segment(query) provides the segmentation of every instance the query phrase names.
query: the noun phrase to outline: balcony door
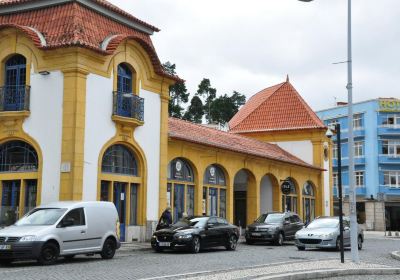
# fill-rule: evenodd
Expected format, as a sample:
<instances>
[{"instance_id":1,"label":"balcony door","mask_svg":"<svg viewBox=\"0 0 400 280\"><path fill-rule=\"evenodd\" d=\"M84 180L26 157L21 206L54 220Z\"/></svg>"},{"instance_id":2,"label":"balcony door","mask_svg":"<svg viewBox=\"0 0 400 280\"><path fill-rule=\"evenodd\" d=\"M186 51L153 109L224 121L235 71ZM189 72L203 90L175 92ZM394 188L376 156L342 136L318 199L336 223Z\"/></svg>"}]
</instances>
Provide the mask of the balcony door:
<instances>
[{"instance_id":1,"label":"balcony door","mask_svg":"<svg viewBox=\"0 0 400 280\"><path fill-rule=\"evenodd\" d=\"M23 56L19 55L15 55L8 59L5 65L5 75L4 98L4 111L18 111L24 108L25 95L26 73L26 60Z\"/></svg>"},{"instance_id":2,"label":"balcony door","mask_svg":"<svg viewBox=\"0 0 400 280\"><path fill-rule=\"evenodd\" d=\"M118 100L117 109L117 114L124 117L131 117L131 109L133 100L133 96L132 85L133 84L132 77L132 72L126 64L119 64L118 68L117 91L119 96Z\"/></svg>"}]
</instances>

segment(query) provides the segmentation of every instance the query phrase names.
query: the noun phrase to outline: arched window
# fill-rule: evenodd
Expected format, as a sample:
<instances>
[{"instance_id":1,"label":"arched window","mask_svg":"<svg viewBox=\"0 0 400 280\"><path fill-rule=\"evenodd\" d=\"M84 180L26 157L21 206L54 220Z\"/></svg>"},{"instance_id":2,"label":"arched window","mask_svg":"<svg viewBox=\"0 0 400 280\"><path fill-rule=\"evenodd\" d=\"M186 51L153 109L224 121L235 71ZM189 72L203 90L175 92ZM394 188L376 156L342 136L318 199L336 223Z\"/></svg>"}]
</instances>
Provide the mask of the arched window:
<instances>
[{"instance_id":1,"label":"arched window","mask_svg":"<svg viewBox=\"0 0 400 280\"><path fill-rule=\"evenodd\" d=\"M102 164L102 173L112 173L128 175L134 176L138 176L138 172L137 161L134 155L126 146L119 144L111 146L107 149L103 157Z\"/></svg>"},{"instance_id":2,"label":"arched window","mask_svg":"<svg viewBox=\"0 0 400 280\"><path fill-rule=\"evenodd\" d=\"M25 142L21 141L10 141L0 145L0 172L36 172L38 169L38 158L37 154L35 150L32 146Z\"/></svg>"},{"instance_id":3,"label":"arched window","mask_svg":"<svg viewBox=\"0 0 400 280\"><path fill-rule=\"evenodd\" d=\"M173 220L175 221L179 220L182 216L185 211L189 217L190 216L194 215L194 174L192 169L189 163L185 160L181 158L176 158L169 163L168 168L167 200L168 206L171 206L173 215Z\"/></svg>"},{"instance_id":4,"label":"arched window","mask_svg":"<svg viewBox=\"0 0 400 280\"><path fill-rule=\"evenodd\" d=\"M6 61L5 66L5 84L2 93L5 96L0 96L4 100L3 107L4 111L18 111L24 109L25 100L26 92L25 94L26 76L26 58L18 54L11 57Z\"/></svg>"},{"instance_id":5,"label":"arched window","mask_svg":"<svg viewBox=\"0 0 400 280\"><path fill-rule=\"evenodd\" d=\"M133 77L132 72L128 66L128 65L122 63L118 65L118 71L117 87L117 91L123 93L132 93Z\"/></svg>"},{"instance_id":6,"label":"arched window","mask_svg":"<svg viewBox=\"0 0 400 280\"><path fill-rule=\"evenodd\" d=\"M297 191L295 183L293 179L289 177L284 181L290 183L290 193L286 194L282 194L282 201L283 211L288 211L297 213L297 208L298 210L297 204L298 198Z\"/></svg>"},{"instance_id":7,"label":"arched window","mask_svg":"<svg viewBox=\"0 0 400 280\"><path fill-rule=\"evenodd\" d=\"M226 183L225 176L223 170L219 166L215 165L211 165L206 168L204 175L203 182L203 203L205 206L202 213L212 216L219 216L225 218L226 216Z\"/></svg>"},{"instance_id":8,"label":"arched window","mask_svg":"<svg viewBox=\"0 0 400 280\"><path fill-rule=\"evenodd\" d=\"M314 188L311 182L308 181L304 184L303 189L303 218L304 220L307 224L312 221L315 217L315 195Z\"/></svg>"}]
</instances>

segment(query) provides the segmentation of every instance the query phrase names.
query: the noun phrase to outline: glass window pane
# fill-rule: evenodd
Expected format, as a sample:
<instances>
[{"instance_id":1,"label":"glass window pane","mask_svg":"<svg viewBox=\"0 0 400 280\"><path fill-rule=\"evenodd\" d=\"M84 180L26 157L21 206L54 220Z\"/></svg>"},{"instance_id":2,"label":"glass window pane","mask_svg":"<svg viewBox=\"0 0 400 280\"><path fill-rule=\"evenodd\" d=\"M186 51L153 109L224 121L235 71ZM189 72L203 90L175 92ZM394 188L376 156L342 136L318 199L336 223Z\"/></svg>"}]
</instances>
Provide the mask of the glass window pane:
<instances>
[{"instance_id":1,"label":"glass window pane","mask_svg":"<svg viewBox=\"0 0 400 280\"><path fill-rule=\"evenodd\" d=\"M102 166L102 172L107 173L112 173L129 175L138 176L137 161L134 155L128 148L121 144L117 144L112 146L107 149L103 157Z\"/></svg>"},{"instance_id":2,"label":"glass window pane","mask_svg":"<svg viewBox=\"0 0 400 280\"><path fill-rule=\"evenodd\" d=\"M220 211L219 216L223 218L226 218L226 190L224 189L220 189Z\"/></svg>"},{"instance_id":3,"label":"glass window pane","mask_svg":"<svg viewBox=\"0 0 400 280\"><path fill-rule=\"evenodd\" d=\"M186 212L188 216L193 216L194 214L194 186L190 185L188 187L187 185L187 190L186 207Z\"/></svg>"},{"instance_id":4,"label":"glass window pane","mask_svg":"<svg viewBox=\"0 0 400 280\"><path fill-rule=\"evenodd\" d=\"M34 148L27 143L20 141L10 141L0 145L0 172L36 172L38 169L38 157L36 152Z\"/></svg>"},{"instance_id":5,"label":"glass window pane","mask_svg":"<svg viewBox=\"0 0 400 280\"><path fill-rule=\"evenodd\" d=\"M173 221L175 222L182 218L182 215L184 211L184 185L179 184L175 184L174 187L174 198Z\"/></svg>"},{"instance_id":6,"label":"glass window pane","mask_svg":"<svg viewBox=\"0 0 400 280\"><path fill-rule=\"evenodd\" d=\"M36 207L37 193L37 180L27 180L26 183L25 197L24 214L28 213L28 212Z\"/></svg>"},{"instance_id":7,"label":"glass window pane","mask_svg":"<svg viewBox=\"0 0 400 280\"><path fill-rule=\"evenodd\" d=\"M100 199L100 201L109 201L110 197L109 199L109 188L110 182L106 181L101 181Z\"/></svg>"},{"instance_id":8,"label":"glass window pane","mask_svg":"<svg viewBox=\"0 0 400 280\"><path fill-rule=\"evenodd\" d=\"M138 185L136 184L131 184L130 197L130 225L137 225L137 221L138 203Z\"/></svg>"},{"instance_id":9,"label":"glass window pane","mask_svg":"<svg viewBox=\"0 0 400 280\"><path fill-rule=\"evenodd\" d=\"M13 181L2 181L2 198L0 210L0 226L8 226L14 224L18 219L19 202L20 192L21 180L15 180Z\"/></svg>"}]
</instances>

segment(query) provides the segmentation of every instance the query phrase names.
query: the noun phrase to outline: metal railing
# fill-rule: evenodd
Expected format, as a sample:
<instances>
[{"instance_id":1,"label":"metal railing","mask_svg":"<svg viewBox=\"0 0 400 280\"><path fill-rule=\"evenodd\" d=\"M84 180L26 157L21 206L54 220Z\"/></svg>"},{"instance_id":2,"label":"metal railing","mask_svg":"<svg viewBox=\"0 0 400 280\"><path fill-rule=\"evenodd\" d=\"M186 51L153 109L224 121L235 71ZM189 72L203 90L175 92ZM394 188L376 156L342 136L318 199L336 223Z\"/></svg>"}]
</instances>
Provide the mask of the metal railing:
<instances>
[{"instance_id":1,"label":"metal railing","mask_svg":"<svg viewBox=\"0 0 400 280\"><path fill-rule=\"evenodd\" d=\"M140 121L144 121L144 98L138 96L131 93L126 93L115 91L113 93L113 115L136 119Z\"/></svg>"},{"instance_id":2,"label":"metal railing","mask_svg":"<svg viewBox=\"0 0 400 280\"><path fill-rule=\"evenodd\" d=\"M21 86L6 86L0 87L0 111L29 111L30 107L30 86L23 85Z\"/></svg>"}]
</instances>

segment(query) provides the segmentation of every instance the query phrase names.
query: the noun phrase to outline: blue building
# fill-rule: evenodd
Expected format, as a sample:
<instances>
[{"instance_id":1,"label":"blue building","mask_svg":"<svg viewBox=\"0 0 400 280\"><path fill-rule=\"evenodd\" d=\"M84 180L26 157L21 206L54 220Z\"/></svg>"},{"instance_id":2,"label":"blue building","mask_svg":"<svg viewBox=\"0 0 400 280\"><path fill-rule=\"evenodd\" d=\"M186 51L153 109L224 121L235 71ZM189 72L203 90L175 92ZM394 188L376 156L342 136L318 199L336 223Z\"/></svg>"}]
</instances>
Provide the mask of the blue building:
<instances>
[{"instance_id":1,"label":"blue building","mask_svg":"<svg viewBox=\"0 0 400 280\"><path fill-rule=\"evenodd\" d=\"M357 215L359 223L364 224L367 229L378 230L400 230L400 99L390 98L381 98L353 104L354 154L354 171L357 200ZM349 214L349 202L348 197L349 189L348 156L349 152L348 139L347 103L338 103L338 106L317 112L318 116L328 125L335 123L340 123L341 129L342 179L344 201L343 205L345 214ZM337 139L334 135L332 152L333 164L333 189L334 201L337 201L338 187L337 166L338 162L337 155ZM338 205L334 203L336 211Z\"/></svg>"}]
</instances>

